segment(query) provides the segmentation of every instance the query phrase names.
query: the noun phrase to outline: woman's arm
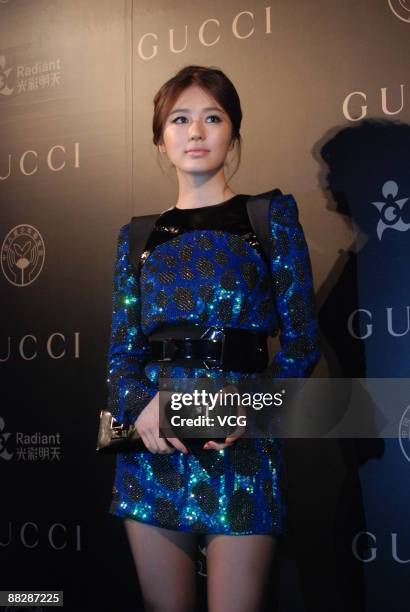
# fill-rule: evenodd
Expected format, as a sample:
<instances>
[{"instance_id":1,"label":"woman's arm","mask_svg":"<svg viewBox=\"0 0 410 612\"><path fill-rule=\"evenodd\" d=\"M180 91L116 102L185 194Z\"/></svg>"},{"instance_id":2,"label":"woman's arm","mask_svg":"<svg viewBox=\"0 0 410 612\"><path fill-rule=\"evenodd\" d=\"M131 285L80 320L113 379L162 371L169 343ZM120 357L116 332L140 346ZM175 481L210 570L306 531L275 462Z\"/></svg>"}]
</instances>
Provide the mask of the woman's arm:
<instances>
[{"instance_id":1,"label":"woman's arm","mask_svg":"<svg viewBox=\"0 0 410 612\"><path fill-rule=\"evenodd\" d=\"M310 258L303 230L298 218L298 208L292 193L273 198L270 205L270 226L272 243L271 258L271 268L276 296L278 322L281 329L280 340L281 349L277 352L269 366L269 371L277 378L298 377L309 377L321 355L318 324Z\"/></svg>"},{"instance_id":2,"label":"woman's arm","mask_svg":"<svg viewBox=\"0 0 410 612\"><path fill-rule=\"evenodd\" d=\"M115 418L122 422L127 418L128 424L133 423L138 416L158 390L144 373L144 367L149 358L149 348L146 337L142 332L140 324L140 312L141 308L139 286L130 261L128 240L129 230L129 224L125 224L120 230L117 242L117 249L114 270L112 302L112 318L110 342L108 352L107 374L108 398L107 408Z\"/></svg>"}]
</instances>

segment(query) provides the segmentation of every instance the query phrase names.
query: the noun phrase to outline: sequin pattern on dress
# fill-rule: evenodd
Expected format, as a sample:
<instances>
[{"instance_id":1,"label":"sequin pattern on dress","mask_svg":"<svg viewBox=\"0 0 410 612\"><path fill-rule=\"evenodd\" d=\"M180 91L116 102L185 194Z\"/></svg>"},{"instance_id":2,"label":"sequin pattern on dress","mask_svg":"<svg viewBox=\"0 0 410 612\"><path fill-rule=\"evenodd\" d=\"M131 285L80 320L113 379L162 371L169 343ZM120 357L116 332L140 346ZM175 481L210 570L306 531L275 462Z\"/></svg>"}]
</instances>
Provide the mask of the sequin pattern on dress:
<instances>
[{"instance_id":1,"label":"sequin pattern on dress","mask_svg":"<svg viewBox=\"0 0 410 612\"><path fill-rule=\"evenodd\" d=\"M173 363L164 365L151 360L146 338L164 323L190 322L196 324L231 326L274 334L280 329L280 348L266 371L273 377L308 376L319 359L320 353L311 268L307 246L293 196L289 194L272 199L269 212L272 246L271 258L266 261L246 214L246 196L240 195L220 205L196 210L170 209L160 216L143 253L140 280L136 281L128 256L128 224L120 229L114 274L113 317L108 360L109 408L118 419L134 421L157 391L159 377L179 378L220 377L219 369ZM285 506L281 485L283 457L281 439L242 439L220 451L202 449L204 440L194 441L187 456L178 451L165 455L145 451L118 454L110 512L120 518L129 518L167 528L186 532L240 535L259 533L282 534L284 529ZM224 372L224 377L234 384L258 375L253 373Z\"/></svg>"}]
</instances>

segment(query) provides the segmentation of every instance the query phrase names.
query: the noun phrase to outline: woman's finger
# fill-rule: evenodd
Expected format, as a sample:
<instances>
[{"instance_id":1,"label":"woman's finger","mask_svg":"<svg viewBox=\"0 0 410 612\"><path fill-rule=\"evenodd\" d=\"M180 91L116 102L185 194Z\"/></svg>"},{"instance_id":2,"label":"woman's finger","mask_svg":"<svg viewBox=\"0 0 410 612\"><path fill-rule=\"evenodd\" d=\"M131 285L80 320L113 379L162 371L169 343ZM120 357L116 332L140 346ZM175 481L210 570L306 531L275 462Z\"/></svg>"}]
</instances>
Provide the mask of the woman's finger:
<instances>
[{"instance_id":1,"label":"woman's finger","mask_svg":"<svg viewBox=\"0 0 410 612\"><path fill-rule=\"evenodd\" d=\"M152 442L153 441L156 453L165 454L170 452L170 449L172 453L174 449L171 448L167 443L165 439L160 437L156 430L152 430L150 433L151 437Z\"/></svg>"},{"instance_id":2,"label":"woman's finger","mask_svg":"<svg viewBox=\"0 0 410 612\"><path fill-rule=\"evenodd\" d=\"M157 440L159 448L159 452L168 454L174 452L175 448L174 447L169 445L166 440L165 438L158 437Z\"/></svg>"},{"instance_id":3,"label":"woman's finger","mask_svg":"<svg viewBox=\"0 0 410 612\"><path fill-rule=\"evenodd\" d=\"M203 448L207 449L211 449L220 450L227 447L232 445L236 440L242 437L246 430L246 426L241 425L241 426L236 427L234 431L227 436L224 443L218 443L212 440L208 441Z\"/></svg>"},{"instance_id":4,"label":"woman's finger","mask_svg":"<svg viewBox=\"0 0 410 612\"><path fill-rule=\"evenodd\" d=\"M246 426L244 425L240 425L236 427L234 431L227 436L225 442L230 443L243 436L246 430Z\"/></svg>"},{"instance_id":5,"label":"woman's finger","mask_svg":"<svg viewBox=\"0 0 410 612\"><path fill-rule=\"evenodd\" d=\"M156 453L159 451L159 446L155 435L152 431L148 430L146 433L147 438L149 442L150 448L152 448L151 452Z\"/></svg>"},{"instance_id":6,"label":"woman's finger","mask_svg":"<svg viewBox=\"0 0 410 612\"><path fill-rule=\"evenodd\" d=\"M218 443L212 440L210 440L202 447L206 450L221 450L227 447L232 445L234 442L234 440L231 442Z\"/></svg>"},{"instance_id":7,"label":"woman's finger","mask_svg":"<svg viewBox=\"0 0 410 612\"><path fill-rule=\"evenodd\" d=\"M167 437L166 439L171 445L185 454L189 453L188 452L188 450L184 444L177 438Z\"/></svg>"},{"instance_id":8,"label":"woman's finger","mask_svg":"<svg viewBox=\"0 0 410 612\"><path fill-rule=\"evenodd\" d=\"M153 452L151 449L151 446L149 440L146 435L145 432L144 434L140 434L140 438L143 442L145 446L145 447L148 451Z\"/></svg>"}]
</instances>

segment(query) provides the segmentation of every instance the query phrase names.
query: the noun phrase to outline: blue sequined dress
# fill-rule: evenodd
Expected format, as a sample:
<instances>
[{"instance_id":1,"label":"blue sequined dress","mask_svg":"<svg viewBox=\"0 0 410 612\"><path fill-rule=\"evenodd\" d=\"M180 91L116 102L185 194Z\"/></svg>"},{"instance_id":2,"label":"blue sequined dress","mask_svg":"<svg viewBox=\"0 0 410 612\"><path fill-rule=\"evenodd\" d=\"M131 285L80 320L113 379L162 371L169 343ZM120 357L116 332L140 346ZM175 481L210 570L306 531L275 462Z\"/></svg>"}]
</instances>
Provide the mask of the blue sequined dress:
<instances>
[{"instance_id":1,"label":"blue sequined dress","mask_svg":"<svg viewBox=\"0 0 410 612\"><path fill-rule=\"evenodd\" d=\"M272 254L268 262L254 233L247 214L245 194L238 194L224 202L195 209L169 208L159 216L147 242L138 283L128 256L129 224L123 226L119 233L114 273L112 327L108 354L107 381L109 394L107 407L119 421L133 422L158 390L158 378L221 376L219 369L212 372L204 366L151 361L147 337L165 323L189 322L194 324L237 327L275 335L280 328L280 348L266 370L273 377L308 377L320 357L319 338L310 259L295 200L291 194L272 197L269 210ZM161 527L187 532L237 535L271 533L278 536L284 532L285 503L281 485L283 458L281 439L240 438L231 446L219 451L195 446L187 455L177 450L170 454L151 453L147 450L117 454L115 479L109 513L121 518L129 518ZM224 378L234 383L253 373L223 371Z\"/></svg>"}]
</instances>

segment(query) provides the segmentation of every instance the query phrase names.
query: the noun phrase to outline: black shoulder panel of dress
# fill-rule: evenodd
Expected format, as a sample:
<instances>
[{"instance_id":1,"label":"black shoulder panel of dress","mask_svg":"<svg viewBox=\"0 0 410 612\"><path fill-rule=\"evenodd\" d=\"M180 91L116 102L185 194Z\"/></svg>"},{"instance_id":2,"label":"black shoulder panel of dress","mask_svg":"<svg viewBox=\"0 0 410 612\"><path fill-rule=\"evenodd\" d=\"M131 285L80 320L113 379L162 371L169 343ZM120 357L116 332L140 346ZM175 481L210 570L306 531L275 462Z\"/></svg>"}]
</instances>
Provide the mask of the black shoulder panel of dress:
<instances>
[{"instance_id":1,"label":"black shoulder panel of dress","mask_svg":"<svg viewBox=\"0 0 410 612\"><path fill-rule=\"evenodd\" d=\"M232 198L219 204L189 209L182 209L174 207L163 212L158 218L147 240L142 258L144 262L155 247L184 232L195 230L216 230L225 231L242 237L258 252L267 265L269 266L260 243L255 234L249 219L246 203L249 196L244 194L238 194Z\"/></svg>"}]
</instances>

